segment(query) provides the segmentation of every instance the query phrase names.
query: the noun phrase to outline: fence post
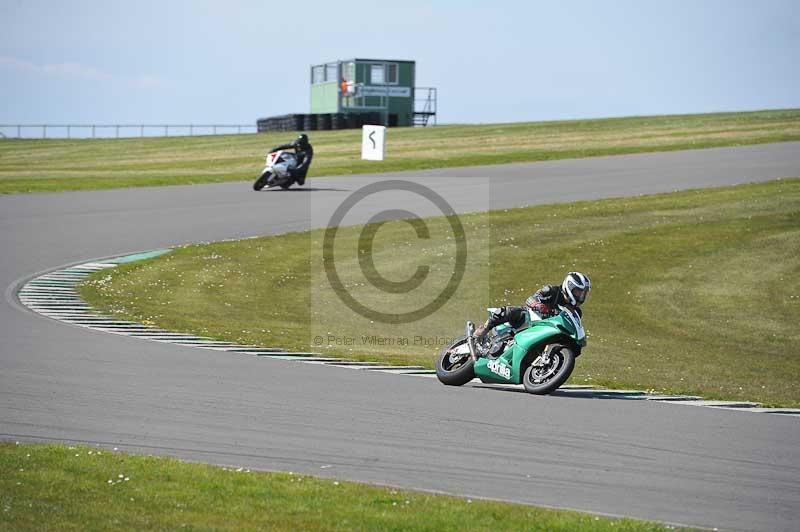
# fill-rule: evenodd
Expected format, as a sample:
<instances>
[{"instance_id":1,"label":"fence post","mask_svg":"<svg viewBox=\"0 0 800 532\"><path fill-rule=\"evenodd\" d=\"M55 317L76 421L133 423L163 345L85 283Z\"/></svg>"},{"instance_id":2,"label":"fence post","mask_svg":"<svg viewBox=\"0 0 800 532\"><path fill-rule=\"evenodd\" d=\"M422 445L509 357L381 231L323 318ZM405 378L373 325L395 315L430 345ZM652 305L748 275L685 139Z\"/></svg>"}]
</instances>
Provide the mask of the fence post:
<instances>
[{"instance_id":1,"label":"fence post","mask_svg":"<svg viewBox=\"0 0 800 532\"><path fill-rule=\"evenodd\" d=\"M95 124L87 125L72 124L56 125L51 124L31 125L16 124L7 126L9 129L16 128L16 138L23 138L22 133L22 129L26 127L31 128L42 127L42 138L47 140L48 127L54 127L58 128L62 127L66 129L67 138L71 139L72 128L91 128L91 139L97 138L97 127L104 128L115 128L115 138L120 138L120 129L124 127L135 128L137 125L121 125L117 124L99 125ZM164 136L168 137L170 133L170 127L187 128L188 126L190 136L194 136L195 124L183 125L184 126L167 124L161 125L155 124L151 125L139 124L140 137L144 138L144 131L145 127L157 128L164 127ZM230 129L236 128L236 133L241 134L249 126L238 124L225 125L215 124L197 125L197 127L204 128L211 128L213 136L219 134L219 127ZM131 137L134 138L135 133L131 133ZM56 134L56 138L63 138ZM79 134L79 138L84 138ZM179 131L178 136L182 135ZM201 132L200 135L205 134Z\"/></svg>"}]
</instances>

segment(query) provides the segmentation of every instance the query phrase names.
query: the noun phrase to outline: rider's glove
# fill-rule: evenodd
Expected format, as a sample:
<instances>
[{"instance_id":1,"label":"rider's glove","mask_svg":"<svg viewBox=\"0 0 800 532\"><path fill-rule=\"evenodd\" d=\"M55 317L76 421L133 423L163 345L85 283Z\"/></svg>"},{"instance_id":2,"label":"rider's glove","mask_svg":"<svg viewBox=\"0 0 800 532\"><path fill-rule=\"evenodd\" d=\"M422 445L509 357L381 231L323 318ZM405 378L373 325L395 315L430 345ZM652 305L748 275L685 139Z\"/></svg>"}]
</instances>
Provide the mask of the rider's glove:
<instances>
[{"instance_id":1,"label":"rider's glove","mask_svg":"<svg viewBox=\"0 0 800 532\"><path fill-rule=\"evenodd\" d=\"M537 301L528 306L535 312L540 316L545 317L549 316L551 312L550 308L545 304L541 302Z\"/></svg>"}]
</instances>

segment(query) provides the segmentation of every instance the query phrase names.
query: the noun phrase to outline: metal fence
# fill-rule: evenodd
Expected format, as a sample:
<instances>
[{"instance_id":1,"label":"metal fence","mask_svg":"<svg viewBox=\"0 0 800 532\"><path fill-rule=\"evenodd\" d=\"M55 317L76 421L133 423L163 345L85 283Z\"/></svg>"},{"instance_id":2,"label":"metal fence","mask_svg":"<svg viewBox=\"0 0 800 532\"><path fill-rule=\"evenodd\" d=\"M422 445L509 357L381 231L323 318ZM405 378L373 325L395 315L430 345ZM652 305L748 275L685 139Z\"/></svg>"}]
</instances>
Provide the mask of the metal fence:
<instances>
[{"instance_id":1,"label":"metal fence","mask_svg":"<svg viewBox=\"0 0 800 532\"><path fill-rule=\"evenodd\" d=\"M217 124L191 124L187 125L173 124L88 124L0 124L0 137L11 138L118 138L179 136L256 133L258 127L254 124L243 125Z\"/></svg>"}]
</instances>

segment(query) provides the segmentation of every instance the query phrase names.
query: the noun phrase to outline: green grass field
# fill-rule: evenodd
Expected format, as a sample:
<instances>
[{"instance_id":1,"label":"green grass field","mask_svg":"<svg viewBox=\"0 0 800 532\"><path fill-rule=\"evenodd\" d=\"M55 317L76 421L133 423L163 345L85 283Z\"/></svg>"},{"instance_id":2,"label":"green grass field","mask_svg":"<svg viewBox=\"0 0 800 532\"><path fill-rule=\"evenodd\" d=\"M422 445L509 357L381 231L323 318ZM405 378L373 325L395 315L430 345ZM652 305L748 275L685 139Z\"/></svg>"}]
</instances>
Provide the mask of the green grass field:
<instances>
[{"instance_id":1,"label":"green grass field","mask_svg":"<svg viewBox=\"0 0 800 532\"><path fill-rule=\"evenodd\" d=\"M796 281L800 272L800 179L796 178L760 184L472 214L461 217L473 253L458 292L442 309L422 321L403 325L376 324L349 311L328 288L320 262L322 230L187 247L151 261L136 263L96 275L81 290L86 299L104 311L171 329L249 344L317 351L332 355L397 364L414 363L433 368L436 345L376 345L361 340L349 345L328 340L328 333L358 339L367 336L422 338L459 335L465 319L484 320L486 306L520 303L541 284L559 282L567 270L588 272L596 286L584 312L590 344L579 360L570 382L700 395L707 398L759 401L767 405L800 406L800 292ZM407 222L386 223L377 231L372 256L377 270L394 281L409 278L424 257L431 269L430 284L402 296L399 304L362 281L357 246L359 226L340 230L341 253L336 264L346 286L357 299L374 308L402 310L428 298L436 283L449 276L452 243L436 235L448 232L445 218L428 219L432 239L418 239ZM326 339L321 345L312 339L319 334Z\"/></svg>"},{"instance_id":2,"label":"green grass field","mask_svg":"<svg viewBox=\"0 0 800 532\"><path fill-rule=\"evenodd\" d=\"M128 455L103 448L0 443L0 530L18 531L203 530L305 530L457 531L466 530L607 531L657 531L673 529L662 525L628 519L616 519L575 512L543 509L529 506L438 495L286 473L260 473L238 468L186 463L174 459Z\"/></svg>"},{"instance_id":3,"label":"green grass field","mask_svg":"<svg viewBox=\"0 0 800 532\"><path fill-rule=\"evenodd\" d=\"M84 297L105 312L171 329L243 343L315 351L348 358L433 367L436 345L370 344L364 337L427 338L458 335L465 319L483 320L486 305L518 304L542 283L560 281L566 270L579 269L590 274L596 287L585 309L589 343L570 382L701 395L708 398L754 400L769 405L800 406L800 294L794 281L800 272L800 178L763 184L511 210L461 216L472 253L457 295L425 321L402 325L375 324L348 311L328 288L320 262L321 231L181 248L168 255L95 275L81 290ZM665 530L663 525L526 506L443 496L284 473L263 473L112 452L103 448L0 444L0 530L484 530ZM317 154L314 176L498 163L800 140L800 109L763 112L390 130L387 162L370 164L359 160L360 131L312 132ZM236 136L107 140L0 140L0 193L67 190L250 180L259 169L265 149L291 137L291 133ZM361 227L340 230L341 253L337 263L345 285L362 303L381 308L412 308L447 277L452 244L444 241L445 219L426 220L434 239L420 241L405 222L386 223L376 231L372 256L377 270L392 280L407 279L424 256L431 273L425 284L396 304L362 283L356 243ZM331 337L360 339L354 345L333 341Z\"/></svg>"},{"instance_id":4,"label":"green grass field","mask_svg":"<svg viewBox=\"0 0 800 532\"><path fill-rule=\"evenodd\" d=\"M643 152L688 149L800 140L800 109L756 112L621 118L549 122L391 129L388 134L386 162L360 161L361 130L309 132L315 148L315 159L310 176L320 176L546 160ZM294 138L292 133L221 136L79 140L28 140L0 139L0 193L75 190L253 180L260 170L266 149Z\"/></svg>"}]
</instances>

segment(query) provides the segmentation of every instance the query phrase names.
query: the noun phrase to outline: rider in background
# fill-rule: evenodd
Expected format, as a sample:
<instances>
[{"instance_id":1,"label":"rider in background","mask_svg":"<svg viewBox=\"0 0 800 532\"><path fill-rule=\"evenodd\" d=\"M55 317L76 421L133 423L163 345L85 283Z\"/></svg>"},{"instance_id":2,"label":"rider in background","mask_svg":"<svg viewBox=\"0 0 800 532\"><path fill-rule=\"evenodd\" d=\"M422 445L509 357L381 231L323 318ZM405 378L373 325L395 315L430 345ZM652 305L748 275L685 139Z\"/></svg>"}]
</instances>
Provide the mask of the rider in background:
<instances>
[{"instance_id":1,"label":"rider in background","mask_svg":"<svg viewBox=\"0 0 800 532\"><path fill-rule=\"evenodd\" d=\"M524 306L508 306L500 308L493 312L485 324L477 327L473 335L476 343L480 344L490 330L499 325L506 322L516 329L522 326L525 322L528 309L532 310L542 319L559 314L558 306L564 306L576 311L578 315L583 316L580 307L587 299L591 290L591 282L587 275L577 272L569 272L561 285L545 285L527 299Z\"/></svg>"},{"instance_id":2,"label":"rider in background","mask_svg":"<svg viewBox=\"0 0 800 532\"><path fill-rule=\"evenodd\" d=\"M294 150L297 161L297 166L289 172L291 176L299 185L304 185L306 178L313 156L313 148L310 143L306 134L300 134L295 140L289 143L277 146L271 149L269 153L275 152L281 150Z\"/></svg>"}]
</instances>

